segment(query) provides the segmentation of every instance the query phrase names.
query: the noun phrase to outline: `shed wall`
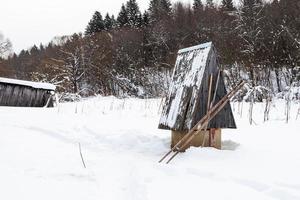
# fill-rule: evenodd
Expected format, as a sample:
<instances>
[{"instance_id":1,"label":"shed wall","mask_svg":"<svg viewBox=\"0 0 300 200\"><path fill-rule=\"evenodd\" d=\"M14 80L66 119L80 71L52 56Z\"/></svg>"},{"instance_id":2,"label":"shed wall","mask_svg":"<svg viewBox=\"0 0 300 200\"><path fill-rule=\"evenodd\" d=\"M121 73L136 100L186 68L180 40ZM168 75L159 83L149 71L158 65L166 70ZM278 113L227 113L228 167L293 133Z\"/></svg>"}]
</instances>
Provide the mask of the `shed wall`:
<instances>
[{"instance_id":1,"label":"shed wall","mask_svg":"<svg viewBox=\"0 0 300 200\"><path fill-rule=\"evenodd\" d=\"M0 83L0 106L7 106L28 107L44 107L47 103L48 99L52 96L49 90L38 89L26 86L3 83ZM53 106L53 102L51 97L48 107L52 107Z\"/></svg>"}]
</instances>

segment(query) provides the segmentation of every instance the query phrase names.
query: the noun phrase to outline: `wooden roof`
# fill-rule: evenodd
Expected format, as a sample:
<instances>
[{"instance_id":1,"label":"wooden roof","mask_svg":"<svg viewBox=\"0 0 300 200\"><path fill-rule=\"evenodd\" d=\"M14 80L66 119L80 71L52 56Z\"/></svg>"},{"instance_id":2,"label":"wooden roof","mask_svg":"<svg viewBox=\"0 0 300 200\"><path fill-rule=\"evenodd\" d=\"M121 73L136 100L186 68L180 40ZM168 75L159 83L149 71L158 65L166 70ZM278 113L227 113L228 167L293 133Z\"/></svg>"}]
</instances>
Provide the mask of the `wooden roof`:
<instances>
[{"instance_id":1,"label":"wooden roof","mask_svg":"<svg viewBox=\"0 0 300 200\"><path fill-rule=\"evenodd\" d=\"M217 78L219 69L218 68L218 63L215 49L212 43L211 42L203 44L180 50L179 49L172 80L169 90L169 94L165 102L159 125L159 128L163 129L180 130L189 130L205 115L207 110L208 88L209 76L213 74L213 84L212 93L214 93L217 87L215 104L227 93L224 82L222 72L220 77L218 86L216 87ZM213 118L209 125L209 128L236 128L235 122L229 102L220 113Z\"/></svg>"}]
</instances>

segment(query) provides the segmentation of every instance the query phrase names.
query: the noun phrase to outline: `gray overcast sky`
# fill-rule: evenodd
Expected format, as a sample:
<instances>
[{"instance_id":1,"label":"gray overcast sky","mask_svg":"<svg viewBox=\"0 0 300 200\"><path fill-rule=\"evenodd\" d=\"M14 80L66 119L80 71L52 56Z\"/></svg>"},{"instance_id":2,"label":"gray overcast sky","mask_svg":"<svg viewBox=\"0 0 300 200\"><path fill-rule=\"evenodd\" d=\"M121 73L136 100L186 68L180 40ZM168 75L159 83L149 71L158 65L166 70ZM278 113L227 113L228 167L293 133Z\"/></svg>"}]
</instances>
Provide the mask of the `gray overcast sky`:
<instances>
[{"instance_id":1,"label":"gray overcast sky","mask_svg":"<svg viewBox=\"0 0 300 200\"><path fill-rule=\"evenodd\" d=\"M77 32L82 32L86 26L92 15L96 10L100 11L104 16L106 12L116 15L119 11L122 3L126 3L126 0L48 0L0 0L1 9L0 14L0 30L4 35L12 41L14 51L18 53L22 49L31 47L34 44L47 43L56 36L67 35ZM149 7L148 6L150 0L137 0L142 11ZM181 2L192 3L194 0L180 0ZM172 0L173 3L179 0Z\"/></svg>"}]
</instances>

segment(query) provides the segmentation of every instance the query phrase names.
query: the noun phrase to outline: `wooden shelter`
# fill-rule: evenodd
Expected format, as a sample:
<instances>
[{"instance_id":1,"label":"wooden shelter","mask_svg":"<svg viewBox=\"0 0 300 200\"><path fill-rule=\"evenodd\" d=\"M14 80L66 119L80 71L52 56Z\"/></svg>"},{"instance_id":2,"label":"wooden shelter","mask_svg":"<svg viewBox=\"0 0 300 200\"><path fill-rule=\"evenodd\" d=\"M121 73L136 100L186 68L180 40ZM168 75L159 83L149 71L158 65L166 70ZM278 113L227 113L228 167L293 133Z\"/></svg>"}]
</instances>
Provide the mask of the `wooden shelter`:
<instances>
[{"instance_id":1,"label":"wooden shelter","mask_svg":"<svg viewBox=\"0 0 300 200\"><path fill-rule=\"evenodd\" d=\"M171 148L196 124L202 117L206 115L210 103L214 105L227 94L222 74L219 69L216 50L211 42L188 48L179 50L176 62L171 85L170 84L169 94L166 99L165 103L159 124L159 128L162 129L172 130L172 135ZM236 125L231 108L230 103L227 103L223 109L209 122L206 132L203 130L202 134L198 134L191 142L190 145L195 146L212 146L221 149L221 128L236 128ZM210 79L212 80L211 89L209 89ZM205 135L209 136L206 140ZM212 94L210 98L208 97Z\"/></svg>"},{"instance_id":2,"label":"wooden shelter","mask_svg":"<svg viewBox=\"0 0 300 200\"><path fill-rule=\"evenodd\" d=\"M2 78L0 76L0 106L5 106L28 107L42 107L46 106L51 107L53 106L53 99L52 97L54 93L56 86L48 83L41 83L14 79Z\"/></svg>"}]
</instances>

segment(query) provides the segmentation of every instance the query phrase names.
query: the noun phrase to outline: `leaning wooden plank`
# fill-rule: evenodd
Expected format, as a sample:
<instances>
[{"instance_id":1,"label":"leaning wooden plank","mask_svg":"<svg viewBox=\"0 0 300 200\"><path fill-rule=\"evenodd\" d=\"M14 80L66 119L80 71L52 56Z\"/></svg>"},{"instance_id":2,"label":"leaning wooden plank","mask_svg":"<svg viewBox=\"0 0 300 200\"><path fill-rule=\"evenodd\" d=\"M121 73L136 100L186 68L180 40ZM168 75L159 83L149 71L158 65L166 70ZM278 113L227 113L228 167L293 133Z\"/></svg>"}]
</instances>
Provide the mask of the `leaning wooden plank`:
<instances>
[{"instance_id":1,"label":"leaning wooden plank","mask_svg":"<svg viewBox=\"0 0 300 200\"><path fill-rule=\"evenodd\" d=\"M194 132L199 130L204 121L207 120L208 116L208 114L207 114L182 138L177 144L175 144L173 148L163 156L159 162L161 162L169 155L173 152L173 151L178 150L179 146L183 144L183 142L187 140ZM218 109L218 108L226 99L230 99L236 92L237 91L243 86L245 82L243 81L241 81L233 90L226 95L215 105L210 109L210 112L213 112Z\"/></svg>"}]
</instances>

